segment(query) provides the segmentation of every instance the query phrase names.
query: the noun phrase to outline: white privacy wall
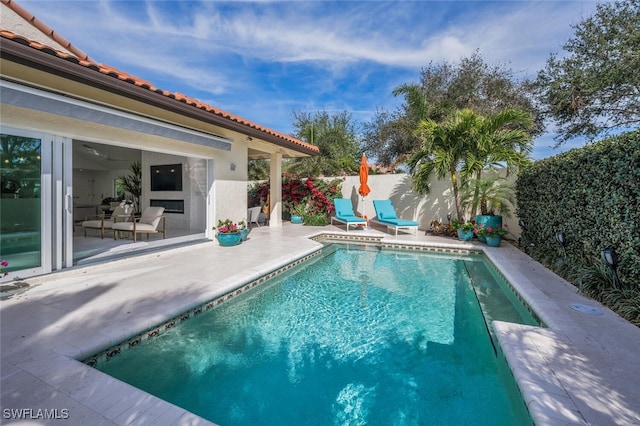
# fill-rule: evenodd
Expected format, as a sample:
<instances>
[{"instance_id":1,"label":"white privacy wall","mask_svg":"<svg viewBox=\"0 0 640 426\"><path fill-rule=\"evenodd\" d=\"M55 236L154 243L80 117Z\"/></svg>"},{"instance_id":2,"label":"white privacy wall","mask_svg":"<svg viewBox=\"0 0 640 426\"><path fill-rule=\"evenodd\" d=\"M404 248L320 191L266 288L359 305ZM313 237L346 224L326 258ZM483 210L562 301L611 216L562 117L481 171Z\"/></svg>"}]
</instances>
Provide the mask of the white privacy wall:
<instances>
[{"instance_id":1,"label":"white privacy wall","mask_svg":"<svg viewBox=\"0 0 640 426\"><path fill-rule=\"evenodd\" d=\"M355 209L358 213L366 215L370 218L375 216L372 200L381 199L391 199L400 217L420 222L419 229L429 231L431 222L436 220L442 223L447 223L447 213L455 217L455 205L450 180L432 180L430 193L423 196L418 195L411 187L411 180L409 174L385 174L383 175L369 175L368 185L371 190L369 195L363 199L357 192L360 184L359 176L336 177L343 180L342 189L343 198L351 199ZM503 216L503 223L506 223L514 238L518 238L521 230L518 226L518 219L515 215L515 208L512 208L513 216L509 218ZM515 175L508 179L514 183ZM328 181L336 178L324 178Z\"/></svg>"}]
</instances>

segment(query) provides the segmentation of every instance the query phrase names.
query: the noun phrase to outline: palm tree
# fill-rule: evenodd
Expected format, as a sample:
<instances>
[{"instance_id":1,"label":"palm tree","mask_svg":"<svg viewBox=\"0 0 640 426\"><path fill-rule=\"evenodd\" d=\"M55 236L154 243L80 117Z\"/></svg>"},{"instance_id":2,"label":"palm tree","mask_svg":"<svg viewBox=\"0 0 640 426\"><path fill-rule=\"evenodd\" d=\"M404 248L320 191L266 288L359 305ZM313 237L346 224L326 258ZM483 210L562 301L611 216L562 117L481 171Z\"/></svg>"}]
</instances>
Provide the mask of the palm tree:
<instances>
[{"instance_id":1,"label":"palm tree","mask_svg":"<svg viewBox=\"0 0 640 426\"><path fill-rule=\"evenodd\" d=\"M501 177L496 175L478 180L473 179L467 183L462 189L462 205L463 209L470 208L472 216L477 212L472 207L474 202L479 198L480 212L481 215L499 214L510 216L511 212L510 206L514 204L515 196L512 185L505 178Z\"/></svg>"},{"instance_id":2,"label":"palm tree","mask_svg":"<svg viewBox=\"0 0 640 426\"><path fill-rule=\"evenodd\" d=\"M471 205L472 215L476 212L480 198L479 182L483 170L507 167L507 173L529 164L529 154L531 150L531 137L528 131L534 124L530 114L516 109L509 109L486 118L470 109L462 109L454 112L448 119L441 123L430 120L422 120L418 125L415 133L422 138L422 145L412 155L409 161L414 188L421 194L429 192L429 175L435 171L437 178L442 179L449 175L452 183L457 219L463 222L463 210L460 199L460 187L465 186L470 179L475 178L474 196Z\"/></svg>"},{"instance_id":3,"label":"palm tree","mask_svg":"<svg viewBox=\"0 0 640 426\"><path fill-rule=\"evenodd\" d=\"M532 163L529 157L532 146L531 136L529 132L534 126L533 117L527 112L516 109L508 109L486 118L478 115L476 120L477 126L477 139L475 144L470 145L469 149L460 172L464 185L469 179L474 179L475 186L473 199L470 206L472 215L476 214L479 203L483 171L489 169L493 170L506 167L507 175Z\"/></svg>"},{"instance_id":4,"label":"palm tree","mask_svg":"<svg viewBox=\"0 0 640 426\"><path fill-rule=\"evenodd\" d=\"M446 121L439 123L432 120L422 120L418 125L416 132L422 139L422 145L410 156L409 163L414 189L421 194L429 193L429 175L434 171L439 180L449 176L452 184L457 220L463 222L462 208L459 194L460 190L459 171L465 159L475 143L479 126L478 115L470 109L462 109L454 112Z\"/></svg>"}]
</instances>

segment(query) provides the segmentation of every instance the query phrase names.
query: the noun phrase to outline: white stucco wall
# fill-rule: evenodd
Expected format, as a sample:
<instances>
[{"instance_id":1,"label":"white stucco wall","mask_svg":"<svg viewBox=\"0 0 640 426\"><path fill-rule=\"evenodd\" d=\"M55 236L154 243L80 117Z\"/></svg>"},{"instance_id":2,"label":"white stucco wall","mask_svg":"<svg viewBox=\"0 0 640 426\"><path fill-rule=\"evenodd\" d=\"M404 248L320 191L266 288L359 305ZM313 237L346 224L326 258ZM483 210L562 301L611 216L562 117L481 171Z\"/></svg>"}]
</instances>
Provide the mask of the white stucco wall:
<instances>
[{"instance_id":1,"label":"white stucco wall","mask_svg":"<svg viewBox=\"0 0 640 426\"><path fill-rule=\"evenodd\" d=\"M214 179L213 190L214 197L213 202L213 225L217 224L217 220L222 220L229 219L235 222L246 219L247 211L247 185L246 185L248 161L247 162L248 149L245 140L234 141L230 151L224 151L216 150L215 154L213 175Z\"/></svg>"},{"instance_id":2,"label":"white stucco wall","mask_svg":"<svg viewBox=\"0 0 640 426\"><path fill-rule=\"evenodd\" d=\"M346 177L342 187L343 197L351 199L357 211L371 218L375 216L372 201L378 199L391 199L400 217L420 222L419 229L429 229L431 221L436 220L443 222L447 222L447 213L455 211L451 191L446 181L433 181L430 195L422 196L412 190L410 176L406 174L392 174L388 175L370 175L368 181L371 192L363 201L357 191L360 184L359 176L350 176Z\"/></svg>"},{"instance_id":3,"label":"white stucco wall","mask_svg":"<svg viewBox=\"0 0 640 426\"><path fill-rule=\"evenodd\" d=\"M343 198L351 199L355 209L358 213L367 215L370 219L375 216L372 201L378 199L390 199L396 208L399 216L403 218L420 222L419 229L429 231L432 221L436 220L442 223L448 223L447 214L451 214L455 218L455 205L450 181L433 179L431 183L431 190L429 194L422 196L418 195L411 187L411 182L409 174L387 174L385 175L370 175L368 181L371 193L363 200L357 191L360 185L359 176L336 177L343 180L342 189ZM518 219L515 215L511 217L503 216L503 224L505 222L516 239L521 233L518 225ZM516 178L513 174L508 179L513 183ZM515 206L512 210L515 214ZM325 178L330 180L335 178Z\"/></svg>"}]
</instances>

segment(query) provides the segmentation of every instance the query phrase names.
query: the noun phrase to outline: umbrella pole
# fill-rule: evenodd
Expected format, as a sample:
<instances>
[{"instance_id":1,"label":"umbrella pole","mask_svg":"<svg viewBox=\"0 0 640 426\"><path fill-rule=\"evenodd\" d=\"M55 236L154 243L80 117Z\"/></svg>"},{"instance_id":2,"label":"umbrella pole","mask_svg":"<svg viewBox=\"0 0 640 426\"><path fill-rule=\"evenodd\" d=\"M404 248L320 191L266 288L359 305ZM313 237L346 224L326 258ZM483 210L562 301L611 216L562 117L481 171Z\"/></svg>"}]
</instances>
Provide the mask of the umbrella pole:
<instances>
[{"instance_id":1,"label":"umbrella pole","mask_svg":"<svg viewBox=\"0 0 640 426\"><path fill-rule=\"evenodd\" d=\"M367 198L363 196L362 199L362 217L365 219L366 223L365 230L368 230L368 222L369 224L368 218L366 214L365 203L365 198Z\"/></svg>"}]
</instances>

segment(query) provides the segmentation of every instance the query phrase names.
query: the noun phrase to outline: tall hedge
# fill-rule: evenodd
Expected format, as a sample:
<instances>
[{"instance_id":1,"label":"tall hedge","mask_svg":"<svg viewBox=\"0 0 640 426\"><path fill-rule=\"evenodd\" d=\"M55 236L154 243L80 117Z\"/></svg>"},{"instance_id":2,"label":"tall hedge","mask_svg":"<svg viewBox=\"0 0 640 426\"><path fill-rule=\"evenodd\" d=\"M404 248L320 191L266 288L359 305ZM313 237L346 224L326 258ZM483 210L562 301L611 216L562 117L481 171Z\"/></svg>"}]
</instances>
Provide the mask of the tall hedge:
<instances>
[{"instance_id":1,"label":"tall hedge","mask_svg":"<svg viewBox=\"0 0 640 426\"><path fill-rule=\"evenodd\" d=\"M548 265L563 254L555 237L557 232L564 232L568 241L567 252L572 259L585 258L598 260L601 250L607 247L614 247L619 259L618 275L627 288L640 289L640 130L605 139L594 144L539 161L529 168L521 172L516 182L516 191L518 203L517 215L524 220L527 228L527 239L531 242L530 255Z\"/></svg>"}]
</instances>

